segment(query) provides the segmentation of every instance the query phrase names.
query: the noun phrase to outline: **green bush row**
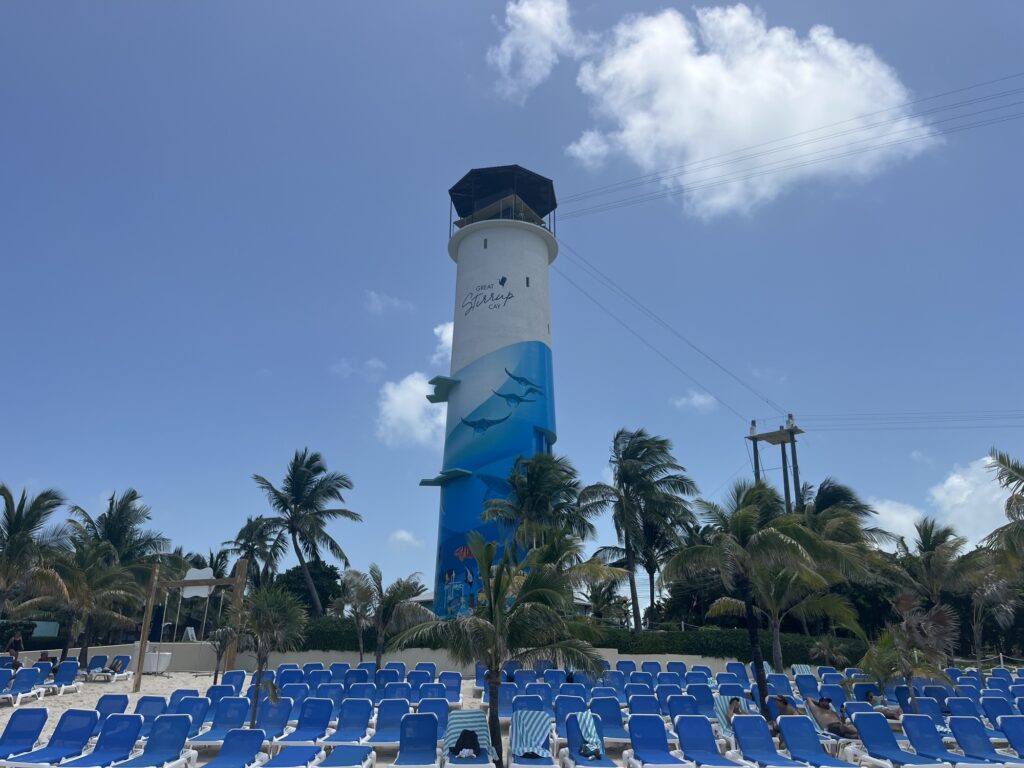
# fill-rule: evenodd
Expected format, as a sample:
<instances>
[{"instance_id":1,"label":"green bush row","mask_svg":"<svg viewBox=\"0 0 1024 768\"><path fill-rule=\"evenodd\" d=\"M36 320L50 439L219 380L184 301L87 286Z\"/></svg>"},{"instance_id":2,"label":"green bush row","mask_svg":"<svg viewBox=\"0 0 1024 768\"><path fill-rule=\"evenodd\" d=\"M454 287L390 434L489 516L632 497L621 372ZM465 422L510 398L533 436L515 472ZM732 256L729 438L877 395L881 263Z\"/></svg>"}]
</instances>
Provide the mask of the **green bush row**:
<instances>
[{"instance_id":1,"label":"green bush row","mask_svg":"<svg viewBox=\"0 0 1024 768\"><path fill-rule=\"evenodd\" d=\"M703 656L711 658L732 659L749 662L751 655L746 629L703 629L684 632L676 631L662 631L633 634L626 629L604 629L603 640L597 645L613 648L624 654L659 654ZM310 621L303 650L334 651L358 651L358 638L354 622L350 618L322 617ZM816 638L798 634L783 634L781 638L784 663L811 663L811 648ZM861 641L854 639L839 640L839 650L853 662L861 658L865 649ZM760 635L763 657L770 662L772 657L770 632L763 631ZM375 646L375 633L371 627L364 634L365 651L372 653Z\"/></svg>"},{"instance_id":2,"label":"green bush row","mask_svg":"<svg viewBox=\"0 0 1024 768\"><path fill-rule=\"evenodd\" d=\"M746 629L703 629L684 632L678 631L648 632L634 634L624 629L605 629L605 644L625 654L661 654L702 656L711 658L732 659L747 662L751 661L751 651ZM816 638L798 634L782 634L781 639L784 664L808 663L812 661L811 650ZM838 649L853 662L861 658L865 650L864 642L856 639L841 639L838 643ZM761 648L765 659L770 663L772 658L771 637L770 632L762 631L759 635Z\"/></svg>"}]
</instances>

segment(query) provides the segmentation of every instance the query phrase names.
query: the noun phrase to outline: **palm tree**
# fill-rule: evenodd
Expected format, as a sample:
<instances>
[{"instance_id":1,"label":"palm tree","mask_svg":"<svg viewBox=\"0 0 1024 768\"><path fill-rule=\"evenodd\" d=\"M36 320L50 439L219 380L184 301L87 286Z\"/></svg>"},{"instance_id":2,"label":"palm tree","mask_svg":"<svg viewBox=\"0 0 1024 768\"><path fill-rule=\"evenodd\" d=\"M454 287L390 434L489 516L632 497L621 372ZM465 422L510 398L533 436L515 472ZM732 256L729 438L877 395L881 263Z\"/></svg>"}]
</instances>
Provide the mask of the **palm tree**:
<instances>
[{"instance_id":1,"label":"palm tree","mask_svg":"<svg viewBox=\"0 0 1024 768\"><path fill-rule=\"evenodd\" d=\"M368 614L369 623L374 627L376 639L376 664L380 668L387 638L412 626L435 618L434 612L413 600L425 592L426 588L419 579L419 574L413 574L405 578L400 578L385 587L381 568L372 562L366 574L355 571L346 571L346 579L354 592L369 597Z\"/></svg>"},{"instance_id":2,"label":"palm tree","mask_svg":"<svg viewBox=\"0 0 1024 768\"><path fill-rule=\"evenodd\" d=\"M1024 549L1024 462L1011 458L1007 453L998 451L994 447L989 455L991 468L995 471L998 484L1010 492L1005 504L1005 512L1008 522L991 533L985 542L1007 550L1019 552Z\"/></svg>"},{"instance_id":3,"label":"palm tree","mask_svg":"<svg viewBox=\"0 0 1024 768\"><path fill-rule=\"evenodd\" d=\"M926 611L922 609L919 596L911 592L905 592L896 596L893 602L893 609L899 618L898 622L890 625L888 630L892 639L893 657L898 677L908 686L913 711L917 711L913 680L915 675L939 678L946 677L941 669L947 658L952 655L959 629L959 623L956 613L948 604L935 604Z\"/></svg>"},{"instance_id":4,"label":"palm tree","mask_svg":"<svg viewBox=\"0 0 1024 768\"><path fill-rule=\"evenodd\" d=\"M328 534L326 528L329 521L340 518L355 521L362 521L359 514L344 508L327 506L333 501L344 503L341 491L353 489L352 481L345 474L329 472L320 454L307 449L296 451L288 467L280 490L262 476L254 474L253 479L266 494L271 506L277 514L268 520L272 530L286 534L290 539L308 588L316 616L323 616L323 608L307 565L307 557L319 560L321 549L326 549L347 567L350 562L338 542Z\"/></svg>"},{"instance_id":5,"label":"palm tree","mask_svg":"<svg viewBox=\"0 0 1024 768\"><path fill-rule=\"evenodd\" d=\"M510 491L506 498L495 498L487 501L483 515L485 520L497 520L512 532L517 543L526 548L543 545L550 529L566 530L583 541L596 535L596 530L588 515L577 504L580 488L577 472L566 457L558 457L545 453L540 453L528 458L521 456L517 458L507 479Z\"/></svg>"},{"instance_id":6,"label":"palm tree","mask_svg":"<svg viewBox=\"0 0 1024 768\"><path fill-rule=\"evenodd\" d=\"M11 595L30 591L45 590L58 595L65 594L58 574L44 564L44 557L52 548L60 546L65 533L61 527L48 528L47 524L52 516L65 502L63 495L54 489L47 489L30 498L24 489L16 502L12 491L0 482L0 497L4 503L0 523L0 619L3 615Z\"/></svg>"},{"instance_id":7,"label":"palm tree","mask_svg":"<svg viewBox=\"0 0 1024 768\"><path fill-rule=\"evenodd\" d=\"M788 568L811 570L819 543L812 532L800 524L797 515L784 515L782 502L777 491L764 483L740 480L731 487L724 505L701 499L696 503L708 528L702 532L706 542L683 548L669 560L665 567L666 578L671 579L716 568L725 591L742 602L751 650L761 712L767 717L765 698L766 684L762 653L758 635L759 624L756 611L754 580L758 571Z\"/></svg>"},{"instance_id":8,"label":"palm tree","mask_svg":"<svg viewBox=\"0 0 1024 768\"><path fill-rule=\"evenodd\" d=\"M877 514L873 507L860 499L854 490L830 477L826 477L816 488L808 483L803 485L803 498L807 499L802 515L805 525L822 538L829 541L860 546L894 542L896 537L881 528L870 524Z\"/></svg>"},{"instance_id":9,"label":"palm tree","mask_svg":"<svg viewBox=\"0 0 1024 768\"><path fill-rule=\"evenodd\" d=\"M268 668L269 657L272 652L287 652L299 649L304 639L308 616L302 604L292 595L283 589L273 586L266 586L253 591L244 601L239 612L231 616L229 623L237 629L239 636L256 657L256 680L262 680L264 671ZM260 690L258 685L253 686L249 727L255 727Z\"/></svg>"},{"instance_id":10,"label":"palm tree","mask_svg":"<svg viewBox=\"0 0 1024 768\"><path fill-rule=\"evenodd\" d=\"M634 631L639 631L642 623L636 581L636 569L644 560L645 534L661 529L675 530L693 518L684 496L696 493L696 486L672 455L672 444L668 439L651 435L642 429L634 431L620 429L613 438L610 463L613 471L612 484L599 483L587 487L580 493L580 506L584 514L590 515L611 507L615 529L623 554L623 563L628 574Z\"/></svg>"},{"instance_id":11,"label":"palm tree","mask_svg":"<svg viewBox=\"0 0 1024 768\"><path fill-rule=\"evenodd\" d=\"M238 634L236 629L230 625L225 625L212 630L207 637L207 642L211 647L215 654L215 666L213 678L213 684L217 686L223 660L232 642L236 641Z\"/></svg>"},{"instance_id":12,"label":"palm tree","mask_svg":"<svg viewBox=\"0 0 1024 768\"><path fill-rule=\"evenodd\" d=\"M532 552L519 564L506 546L499 559L497 542L486 542L476 531L467 535L467 543L480 569L480 584L485 597L472 614L441 620L436 618L409 628L394 638L391 645L396 648L420 647L437 642L457 662L467 666L481 660L492 672L488 677L489 700L488 719L491 742L496 751L499 768L503 766L502 738L497 706L500 678L498 671L506 661L514 659L526 664L545 657L578 669L596 672L600 669L598 653L591 645L572 636L577 627L565 618L572 610L572 591L567 581L551 566L537 562Z\"/></svg>"},{"instance_id":13,"label":"palm tree","mask_svg":"<svg viewBox=\"0 0 1024 768\"><path fill-rule=\"evenodd\" d=\"M222 543L228 553L249 562L247 577L250 587L254 589L270 584L287 549L287 540L283 531L278 528L267 518L249 516L234 539Z\"/></svg>"},{"instance_id":14,"label":"palm tree","mask_svg":"<svg viewBox=\"0 0 1024 768\"><path fill-rule=\"evenodd\" d=\"M365 632L372 626L373 620L374 595L368 577L360 572L352 570L346 570L342 578L343 590L343 597L336 599L332 607L335 611L341 613L348 605L348 615L352 620L355 626L358 644L359 660L363 663L365 650Z\"/></svg>"},{"instance_id":15,"label":"palm tree","mask_svg":"<svg viewBox=\"0 0 1024 768\"><path fill-rule=\"evenodd\" d=\"M96 541L106 541L114 548L118 562L123 566L131 569L140 580L149 573L148 565L158 556L166 552L170 545L170 540L160 532L144 529L143 525L151 520L151 508L141 502L142 496L133 488L128 488L119 497L115 492L108 498L106 510L94 518L80 506L75 505L70 508L71 517L81 525L81 535Z\"/></svg>"},{"instance_id":16,"label":"palm tree","mask_svg":"<svg viewBox=\"0 0 1024 768\"><path fill-rule=\"evenodd\" d=\"M84 665L88 659L89 648L98 626L111 626L129 628L135 626L134 614L143 597L139 584L132 573L119 563L116 551L111 543L92 538L77 521L71 521L70 547L50 562L50 568L60 576L64 589L64 595L44 594L22 602L16 609L17 615L25 617L49 614L69 619L68 640L80 629L83 634L78 660Z\"/></svg>"},{"instance_id":17,"label":"palm tree","mask_svg":"<svg viewBox=\"0 0 1024 768\"><path fill-rule=\"evenodd\" d=\"M953 527L939 524L934 518L925 517L915 523L916 536L911 550L902 538L897 543L897 550L903 562L906 571L920 595L930 600L932 606L941 604L941 592L962 583L969 567L969 562L961 556L967 540L958 535Z\"/></svg>"},{"instance_id":18,"label":"palm tree","mask_svg":"<svg viewBox=\"0 0 1024 768\"><path fill-rule=\"evenodd\" d=\"M772 635L773 666L777 670L784 670L781 640L781 627L784 620L790 615L804 620L826 618L830 619L836 624L861 635L855 610L846 598L836 593L826 591L832 583L815 571L807 568L774 570L767 568L755 568L751 580L755 603L755 611L766 620ZM724 596L715 601L707 613L708 617L722 616L745 617L745 606L742 601L732 597Z\"/></svg>"},{"instance_id":19,"label":"palm tree","mask_svg":"<svg viewBox=\"0 0 1024 768\"><path fill-rule=\"evenodd\" d=\"M629 616L629 603L619 592L621 579L609 578L587 578L579 595L587 605L589 614L594 620L607 625L621 625Z\"/></svg>"},{"instance_id":20,"label":"palm tree","mask_svg":"<svg viewBox=\"0 0 1024 768\"><path fill-rule=\"evenodd\" d=\"M1020 605L1020 600L1017 591L1003 572L994 551L983 549L978 549L963 558L970 561L968 582L970 586L969 594L971 607L970 621L978 674L983 675L982 659L983 635L985 625L990 619L1001 629L1005 631L1013 624L1016 612Z\"/></svg>"}]
</instances>

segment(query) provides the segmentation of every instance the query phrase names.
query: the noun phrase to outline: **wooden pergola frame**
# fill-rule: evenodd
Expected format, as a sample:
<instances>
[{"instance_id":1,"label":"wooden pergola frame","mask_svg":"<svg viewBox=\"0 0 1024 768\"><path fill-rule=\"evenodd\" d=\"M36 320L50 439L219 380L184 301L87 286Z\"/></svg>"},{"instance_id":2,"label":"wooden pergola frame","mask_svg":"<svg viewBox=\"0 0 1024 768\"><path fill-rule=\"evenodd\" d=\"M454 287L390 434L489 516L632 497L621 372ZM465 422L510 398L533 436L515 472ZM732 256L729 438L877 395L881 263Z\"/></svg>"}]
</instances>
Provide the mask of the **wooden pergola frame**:
<instances>
[{"instance_id":1,"label":"wooden pergola frame","mask_svg":"<svg viewBox=\"0 0 1024 768\"><path fill-rule=\"evenodd\" d=\"M233 576L228 578L216 579L159 580L159 565L155 564L151 567L150 584L139 641L138 657L133 682L133 692L140 692L147 643L158 588L170 589L187 587L220 586L232 586L232 608L237 611L241 606L244 595L249 561L241 558L236 564ZM229 669L234 665L237 649L237 638L233 638L229 644L225 657L225 669Z\"/></svg>"}]
</instances>

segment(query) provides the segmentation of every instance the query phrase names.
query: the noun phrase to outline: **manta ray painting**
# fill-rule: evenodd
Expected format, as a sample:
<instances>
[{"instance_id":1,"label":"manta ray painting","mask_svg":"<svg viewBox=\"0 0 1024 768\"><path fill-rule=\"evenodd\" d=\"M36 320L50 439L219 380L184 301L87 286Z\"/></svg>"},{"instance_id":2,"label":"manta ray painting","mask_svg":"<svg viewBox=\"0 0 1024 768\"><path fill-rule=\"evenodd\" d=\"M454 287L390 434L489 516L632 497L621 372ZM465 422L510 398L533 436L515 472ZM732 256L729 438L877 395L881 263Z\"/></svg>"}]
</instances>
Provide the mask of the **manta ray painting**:
<instances>
[{"instance_id":1,"label":"manta ray painting","mask_svg":"<svg viewBox=\"0 0 1024 768\"><path fill-rule=\"evenodd\" d=\"M538 384L525 377L518 376L513 374L505 368L505 372L510 379L525 387L532 387L538 392L542 392L542 390Z\"/></svg>"},{"instance_id":2,"label":"manta ray painting","mask_svg":"<svg viewBox=\"0 0 1024 768\"><path fill-rule=\"evenodd\" d=\"M523 403L531 403L536 401L532 399L529 399L524 396L513 393L505 393L492 390L493 393L499 397L503 398L509 407L515 407Z\"/></svg>"},{"instance_id":3,"label":"manta ray painting","mask_svg":"<svg viewBox=\"0 0 1024 768\"><path fill-rule=\"evenodd\" d=\"M460 422L473 429L475 434L482 434L492 427L509 419L511 415L510 414L501 419L489 419L483 418L470 421L462 417Z\"/></svg>"}]
</instances>

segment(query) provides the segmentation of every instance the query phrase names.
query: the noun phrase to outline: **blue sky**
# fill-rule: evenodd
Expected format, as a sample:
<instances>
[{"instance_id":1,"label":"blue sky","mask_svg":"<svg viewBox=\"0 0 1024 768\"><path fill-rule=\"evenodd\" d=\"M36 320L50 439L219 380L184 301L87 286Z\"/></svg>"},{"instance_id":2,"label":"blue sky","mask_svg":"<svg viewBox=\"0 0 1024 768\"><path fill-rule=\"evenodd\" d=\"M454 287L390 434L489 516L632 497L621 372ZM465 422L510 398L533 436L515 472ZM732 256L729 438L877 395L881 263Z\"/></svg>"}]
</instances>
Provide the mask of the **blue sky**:
<instances>
[{"instance_id":1,"label":"blue sky","mask_svg":"<svg viewBox=\"0 0 1024 768\"><path fill-rule=\"evenodd\" d=\"M446 255L448 189L469 167L517 162L552 178L561 197L888 108L886 128L844 123L866 131L824 145L920 134L921 141L704 190L655 185L640 191L675 190L665 199L571 219L564 203L558 236L646 306L808 427L822 414L1007 411L1020 408L1020 120L939 136L942 127L1021 111L1013 95L923 117L913 112L1023 86L1019 78L906 108L903 102L1018 73L1024 7L999 1L972 15L953 3L782 3L697 11L689 5L518 0L512 3L5 3L0 11L0 261L3 267L0 480L16 488L58 486L74 502L97 512L108 493L134 485L153 507L155 524L188 549L203 550L235 534L245 516L267 511L251 473L279 478L293 450L309 445L356 482L347 500L366 520L333 528L358 568L376 559L390 576L433 571L438 492L416 485L440 467L438 420L418 399L423 378L446 370L435 330L453 316L454 267ZM708 495L748 470L745 418L776 426L779 414L562 256L551 284L559 444L588 481L601 479L611 435L619 426L642 426L673 439L679 458ZM800 444L802 477L814 483L832 474L877 502L884 521L902 532L921 511L949 519L975 539L999 521L999 498L980 459L993 444L1022 455L1022 431L972 417L958 428L810 432ZM577 292L568 276L744 418L731 413ZM1002 111L940 124L934 121L994 106ZM691 187L730 168L680 179Z\"/></svg>"}]
</instances>

